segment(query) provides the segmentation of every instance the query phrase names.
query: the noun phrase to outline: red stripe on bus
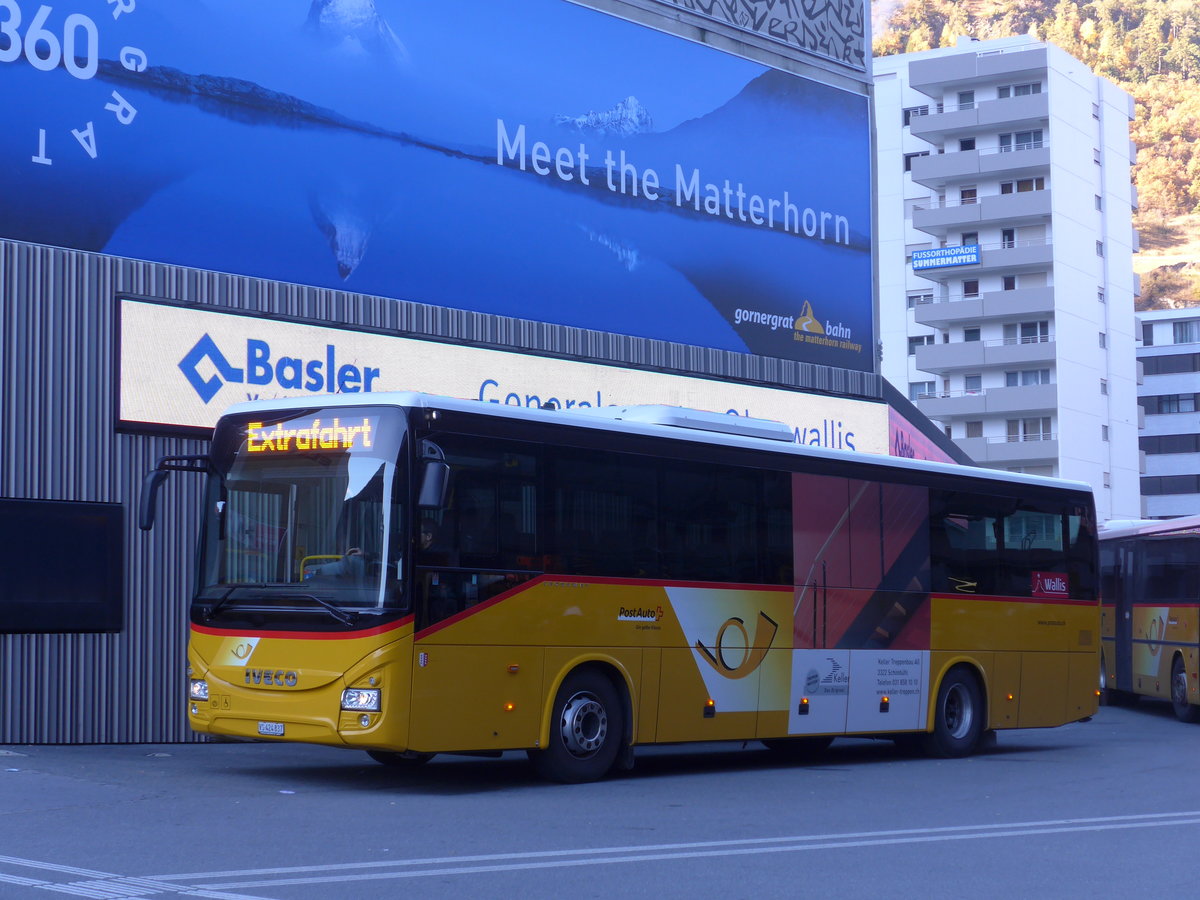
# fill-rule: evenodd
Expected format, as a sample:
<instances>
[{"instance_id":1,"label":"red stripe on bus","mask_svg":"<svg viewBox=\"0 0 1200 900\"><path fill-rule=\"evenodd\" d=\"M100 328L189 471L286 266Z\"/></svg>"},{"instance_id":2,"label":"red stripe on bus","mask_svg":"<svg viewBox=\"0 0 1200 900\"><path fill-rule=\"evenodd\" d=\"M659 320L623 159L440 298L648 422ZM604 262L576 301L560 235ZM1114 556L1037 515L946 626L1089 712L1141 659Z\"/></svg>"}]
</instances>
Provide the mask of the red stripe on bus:
<instances>
[{"instance_id":1,"label":"red stripe on bus","mask_svg":"<svg viewBox=\"0 0 1200 900\"><path fill-rule=\"evenodd\" d=\"M650 587L674 587L731 590L752 590L762 592L792 593L797 587L790 585L761 585L742 583L709 582L691 581L681 582L653 579L644 579L589 576L567 576L543 574L455 614L416 633L416 639L423 639L452 624L457 623L537 585L547 583L616 585Z\"/></svg>"},{"instance_id":2,"label":"red stripe on bus","mask_svg":"<svg viewBox=\"0 0 1200 900\"><path fill-rule=\"evenodd\" d=\"M1099 605L1097 600L1045 597L1034 597L956 593L952 594L942 593L935 593L930 596L935 599L960 600L981 600L989 602L1003 602L1027 604L1061 605L1090 607Z\"/></svg>"},{"instance_id":3,"label":"red stripe on bus","mask_svg":"<svg viewBox=\"0 0 1200 900\"><path fill-rule=\"evenodd\" d=\"M414 616L410 614L387 624L366 629L347 631L292 631L274 630L270 631L229 628L219 628L194 624L190 626L192 631L212 636L227 636L315 640L342 640L363 638L386 633L410 625L414 622Z\"/></svg>"}]
</instances>

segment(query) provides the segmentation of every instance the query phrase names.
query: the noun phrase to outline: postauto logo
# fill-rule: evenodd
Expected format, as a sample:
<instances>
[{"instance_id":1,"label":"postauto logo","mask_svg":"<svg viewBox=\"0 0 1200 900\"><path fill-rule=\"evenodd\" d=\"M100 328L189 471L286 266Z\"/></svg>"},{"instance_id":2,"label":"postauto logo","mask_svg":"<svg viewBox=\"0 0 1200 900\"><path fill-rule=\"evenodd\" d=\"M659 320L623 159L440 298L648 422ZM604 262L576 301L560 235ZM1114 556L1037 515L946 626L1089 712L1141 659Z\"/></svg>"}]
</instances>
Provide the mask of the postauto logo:
<instances>
[{"instance_id":1,"label":"postauto logo","mask_svg":"<svg viewBox=\"0 0 1200 900\"><path fill-rule=\"evenodd\" d=\"M338 362L335 345L326 344L324 358L306 359L302 357L282 354L277 356L268 341L250 338L245 341L244 366L235 366L207 332L177 364L185 378L206 405L227 383L261 387L273 385L286 390L301 390L317 393L341 393L370 392L380 373L380 368ZM207 378L200 372L205 359L216 372Z\"/></svg>"}]
</instances>

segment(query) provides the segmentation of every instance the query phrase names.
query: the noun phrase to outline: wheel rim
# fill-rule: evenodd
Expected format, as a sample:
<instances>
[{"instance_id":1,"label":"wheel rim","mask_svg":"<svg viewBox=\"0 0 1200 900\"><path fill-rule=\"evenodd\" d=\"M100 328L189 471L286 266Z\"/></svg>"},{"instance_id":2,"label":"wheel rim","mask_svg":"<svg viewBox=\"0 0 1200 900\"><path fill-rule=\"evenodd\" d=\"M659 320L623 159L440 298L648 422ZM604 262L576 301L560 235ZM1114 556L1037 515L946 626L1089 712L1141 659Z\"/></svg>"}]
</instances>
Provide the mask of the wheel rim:
<instances>
[{"instance_id":1,"label":"wheel rim","mask_svg":"<svg viewBox=\"0 0 1200 900\"><path fill-rule=\"evenodd\" d=\"M595 755L604 744L608 729L608 718L605 708L593 694L586 692L577 692L564 705L560 726L560 732L564 746L576 758L585 758Z\"/></svg>"},{"instance_id":2,"label":"wheel rim","mask_svg":"<svg viewBox=\"0 0 1200 900\"><path fill-rule=\"evenodd\" d=\"M974 720L973 702L969 693L963 685L955 684L948 689L942 709L943 724L950 736L956 740L961 740L969 734Z\"/></svg>"},{"instance_id":3,"label":"wheel rim","mask_svg":"<svg viewBox=\"0 0 1200 900\"><path fill-rule=\"evenodd\" d=\"M1186 707L1188 703L1187 696L1187 678L1183 666L1177 662L1173 671L1171 683L1171 693L1173 702L1178 706L1182 707Z\"/></svg>"}]
</instances>

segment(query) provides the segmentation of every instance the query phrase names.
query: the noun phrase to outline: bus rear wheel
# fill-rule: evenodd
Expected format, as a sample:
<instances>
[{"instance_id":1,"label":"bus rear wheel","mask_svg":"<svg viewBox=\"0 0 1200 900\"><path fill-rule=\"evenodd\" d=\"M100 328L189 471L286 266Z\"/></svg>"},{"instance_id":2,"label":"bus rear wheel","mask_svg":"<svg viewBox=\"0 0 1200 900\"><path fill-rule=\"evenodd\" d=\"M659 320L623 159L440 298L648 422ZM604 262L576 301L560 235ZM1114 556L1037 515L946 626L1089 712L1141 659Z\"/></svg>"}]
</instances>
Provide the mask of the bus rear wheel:
<instances>
[{"instance_id":1,"label":"bus rear wheel","mask_svg":"<svg viewBox=\"0 0 1200 900\"><path fill-rule=\"evenodd\" d=\"M933 731L924 736L923 743L924 749L930 755L945 758L955 758L969 755L978 746L984 727L982 697L978 683L973 674L962 666L950 671L943 679L938 691L935 710Z\"/></svg>"},{"instance_id":2,"label":"bus rear wheel","mask_svg":"<svg viewBox=\"0 0 1200 900\"><path fill-rule=\"evenodd\" d=\"M1188 698L1187 672L1182 659L1177 656L1173 662L1170 686L1171 700L1175 716L1182 722L1193 723L1200 721L1200 707L1189 703Z\"/></svg>"},{"instance_id":3,"label":"bus rear wheel","mask_svg":"<svg viewBox=\"0 0 1200 900\"><path fill-rule=\"evenodd\" d=\"M564 680L555 698L548 744L544 749L529 751L529 757L537 773L545 778L562 783L578 783L598 780L608 773L616 760L624 731L620 699L612 683L601 673L585 668L573 672Z\"/></svg>"}]
</instances>

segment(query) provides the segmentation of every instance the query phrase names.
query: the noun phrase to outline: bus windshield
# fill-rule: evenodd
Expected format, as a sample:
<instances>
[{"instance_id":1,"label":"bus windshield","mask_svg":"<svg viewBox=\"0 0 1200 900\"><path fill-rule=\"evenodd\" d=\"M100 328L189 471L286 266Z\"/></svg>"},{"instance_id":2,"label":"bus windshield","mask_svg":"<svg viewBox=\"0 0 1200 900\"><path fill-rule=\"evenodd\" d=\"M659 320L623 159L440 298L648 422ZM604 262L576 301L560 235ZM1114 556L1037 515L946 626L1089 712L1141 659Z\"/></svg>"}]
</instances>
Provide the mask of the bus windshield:
<instances>
[{"instance_id":1,"label":"bus windshield","mask_svg":"<svg viewBox=\"0 0 1200 900\"><path fill-rule=\"evenodd\" d=\"M215 616L242 618L253 609L256 616L287 611L336 619L349 626L353 612L403 610L408 604L402 589L405 521L403 505L406 477L401 455L405 422L399 410L376 408L292 411L226 419L214 438L211 469L207 486L198 601L204 621Z\"/></svg>"}]
</instances>

